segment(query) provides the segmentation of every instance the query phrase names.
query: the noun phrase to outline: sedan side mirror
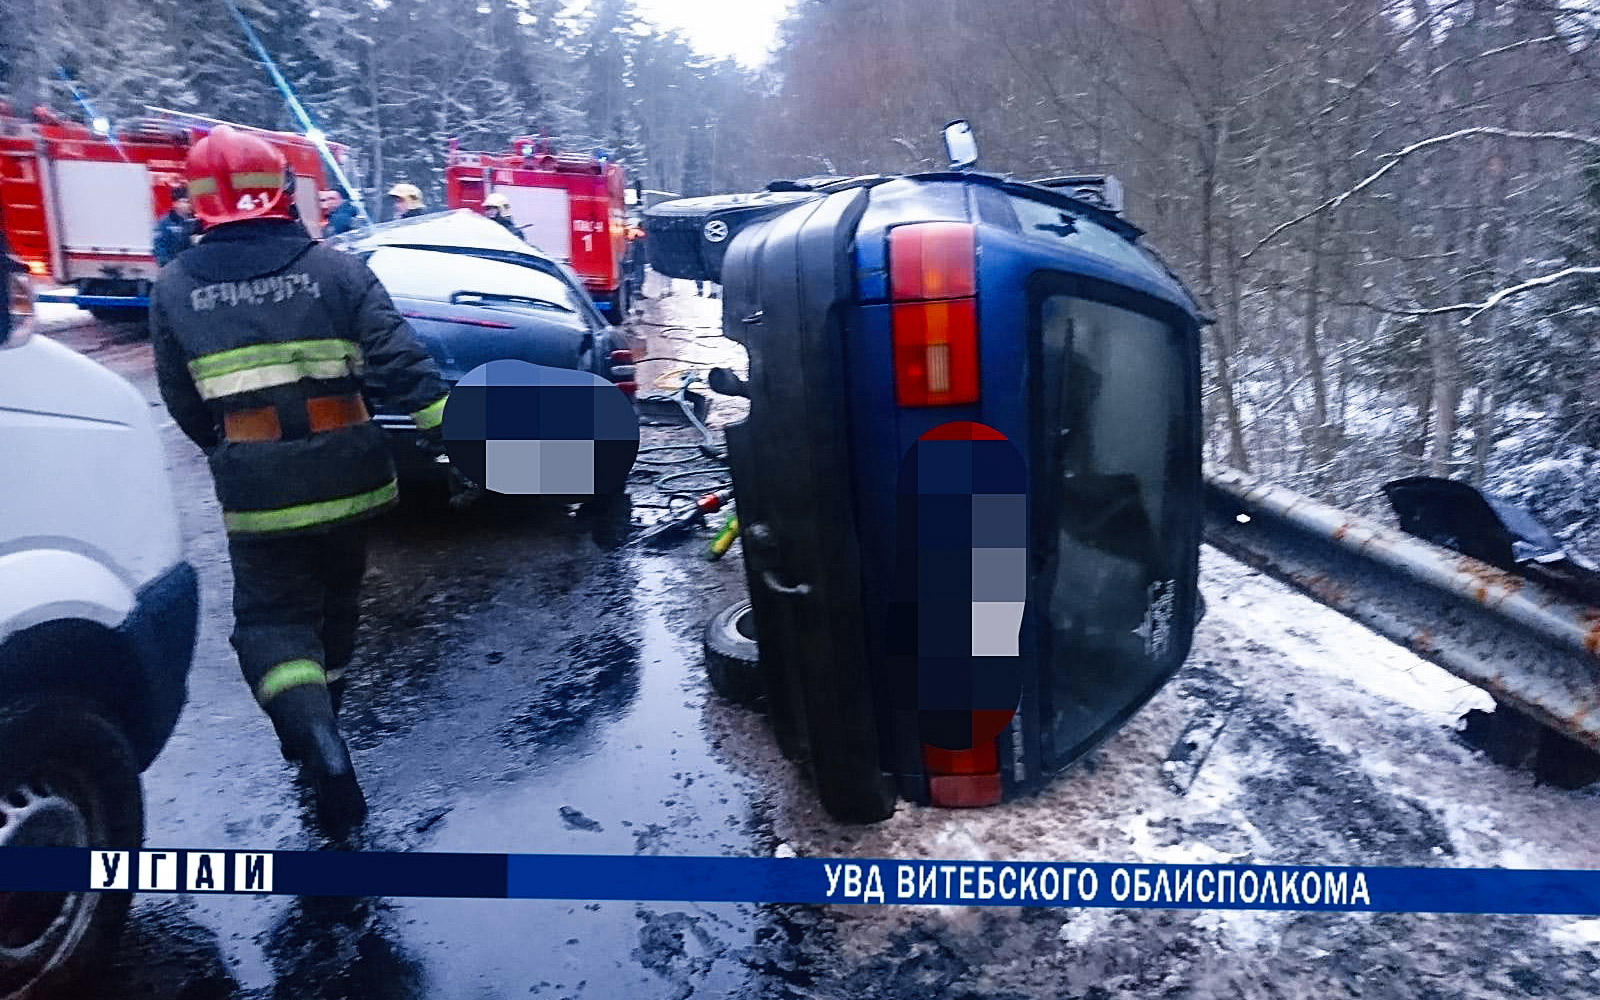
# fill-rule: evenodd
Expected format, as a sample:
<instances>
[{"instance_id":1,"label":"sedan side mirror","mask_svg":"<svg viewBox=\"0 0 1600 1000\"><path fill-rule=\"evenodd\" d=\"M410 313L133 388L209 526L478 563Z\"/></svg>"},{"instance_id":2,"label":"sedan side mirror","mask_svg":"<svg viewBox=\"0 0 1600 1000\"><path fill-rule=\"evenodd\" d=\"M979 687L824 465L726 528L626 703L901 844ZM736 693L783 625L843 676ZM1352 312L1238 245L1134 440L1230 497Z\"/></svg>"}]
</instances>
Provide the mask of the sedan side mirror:
<instances>
[{"instance_id":1,"label":"sedan side mirror","mask_svg":"<svg viewBox=\"0 0 1600 1000\"><path fill-rule=\"evenodd\" d=\"M974 133L967 120L957 119L947 124L943 131L944 142L951 169L958 170L970 169L978 160L978 149Z\"/></svg>"}]
</instances>

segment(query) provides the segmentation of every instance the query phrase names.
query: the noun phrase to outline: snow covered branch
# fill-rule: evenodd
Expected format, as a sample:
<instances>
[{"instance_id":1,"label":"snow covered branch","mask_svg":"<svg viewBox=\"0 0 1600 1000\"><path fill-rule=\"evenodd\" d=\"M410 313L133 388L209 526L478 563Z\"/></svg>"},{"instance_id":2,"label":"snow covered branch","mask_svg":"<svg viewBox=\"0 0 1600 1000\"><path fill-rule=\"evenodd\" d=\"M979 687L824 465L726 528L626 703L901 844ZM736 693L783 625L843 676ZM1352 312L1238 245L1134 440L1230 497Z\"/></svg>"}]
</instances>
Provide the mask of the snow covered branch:
<instances>
[{"instance_id":1,"label":"snow covered branch","mask_svg":"<svg viewBox=\"0 0 1600 1000\"><path fill-rule=\"evenodd\" d=\"M1460 325L1468 325L1478 316L1508 299L1533 289L1551 285L1569 278L1585 275L1600 275L1600 266L1579 266L1565 268L1559 271L1531 279L1497 291L1481 302L1470 302L1430 308L1409 308L1381 306L1370 303L1361 303L1386 314L1420 317L1462 312L1468 313Z\"/></svg>"},{"instance_id":2,"label":"snow covered branch","mask_svg":"<svg viewBox=\"0 0 1600 1000\"><path fill-rule=\"evenodd\" d=\"M1242 261L1248 259L1287 230L1324 212L1335 209L1354 196L1374 184L1408 157L1431 148L1466 138L1485 136L1496 136L1511 139L1531 141L1551 141L1582 145L1600 152L1600 137L1564 131L1545 131L1531 132L1488 126L1477 126L1425 139L1380 157L1388 162L1350 188L1274 228L1253 247L1241 256Z\"/></svg>"}]
</instances>

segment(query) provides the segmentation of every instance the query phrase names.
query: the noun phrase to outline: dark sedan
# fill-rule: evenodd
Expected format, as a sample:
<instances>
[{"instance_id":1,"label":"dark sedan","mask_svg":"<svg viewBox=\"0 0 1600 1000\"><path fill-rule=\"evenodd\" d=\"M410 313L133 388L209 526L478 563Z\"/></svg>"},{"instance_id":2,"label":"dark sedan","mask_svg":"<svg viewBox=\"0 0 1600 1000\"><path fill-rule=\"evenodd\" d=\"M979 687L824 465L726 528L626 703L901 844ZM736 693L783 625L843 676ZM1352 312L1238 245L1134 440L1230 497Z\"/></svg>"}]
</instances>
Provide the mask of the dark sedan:
<instances>
[{"instance_id":1,"label":"dark sedan","mask_svg":"<svg viewBox=\"0 0 1600 1000\"><path fill-rule=\"evenodd\" d=\"M544 366L592 372L617 384L628 396L634 395L633 356L622 333L603 318L570 268L518 239L497 224L467 209L376 225L335 239L332 244L364 257L452 384L481 364L500 359L521 360ZM373 419L394 434L402 473L417 474L429 468L413 444L416 429L408 416L379 408Z\"/></svg>"}]
</instances>

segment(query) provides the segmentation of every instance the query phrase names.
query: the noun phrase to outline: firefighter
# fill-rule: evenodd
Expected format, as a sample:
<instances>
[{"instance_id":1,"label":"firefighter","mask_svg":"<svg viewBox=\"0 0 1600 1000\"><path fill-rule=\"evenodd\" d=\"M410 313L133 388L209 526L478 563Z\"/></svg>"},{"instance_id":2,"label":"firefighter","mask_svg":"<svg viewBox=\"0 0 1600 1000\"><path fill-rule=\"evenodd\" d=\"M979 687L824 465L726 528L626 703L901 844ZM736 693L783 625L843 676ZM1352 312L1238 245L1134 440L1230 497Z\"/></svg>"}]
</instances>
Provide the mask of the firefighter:
<instances>
[{"instance_id":1,"label":"firefighter","mask_svg":"<svg viewBox=\"0 0 1600 1000\"><path fill-rule=\"evenodd\" d=\"M185 186L174 186L170 192L171 209L157 221L152 242L153 252L158 266L164 267L185 250L190 248L198 230L191 201Z\"/></svg>"},{"instance_id":2,"label":"firefighter","mask_svg":"<svg viewBox=\"0 0 1600 1000\"><path fill-rule=\"evenodd\" d=\"M444 454L439 432L448 385L364 261L313 240L296 219L293 174L276 148L252 134L219 125L188 153L187 171L197 213L209 228L202 242L161 273L152 292L151 329L160 393L177 425L207 454L223 516L235 581L233 645L245 678L276 729L286 759L296 762L315 795L318 826L335 838L360 825L367 807L336 721L345 668L352 658L366 554L366 522L397 502L395 468L382 431L370 420L361 391L371 390L411 415L435 455Z\"/></svg>"},{"instance_id":3,"label":"firefighter","mask_svg":"<svg viewBox=\"0 0 1600 1000\"><path fill-rule=\"evenodd\" d=\"M394 205L394 215L396 219L416 217L426 214L426 208L421 191L417 186L407 183L400 183L393 186L388 193Z\"/></svg>"},{"instance_id":4,"label":"firefighter","mask_svg":"<svg viewBox=\"0 0 1600 1000\"><path fill-rule=\"evenodd\" d=\"M482 205L485 216L499 224L512 234L521 238L521 235L514 223L509 200L503 193L493 192L484 198Z\"/></svg>"},{"instance_id":5,"label":"firefighter","mask_svg":"<svg viewBox=\"0 0 1600 1000\"><path fill-rule=\"evenodd\" d=\"M626 231L626 249L624 259L624 269L630 288L631 298L646 298L644 290L646 274L646 252L644 243L645 231L637 225L630 223Z\"/></svg>"}]
</instances>

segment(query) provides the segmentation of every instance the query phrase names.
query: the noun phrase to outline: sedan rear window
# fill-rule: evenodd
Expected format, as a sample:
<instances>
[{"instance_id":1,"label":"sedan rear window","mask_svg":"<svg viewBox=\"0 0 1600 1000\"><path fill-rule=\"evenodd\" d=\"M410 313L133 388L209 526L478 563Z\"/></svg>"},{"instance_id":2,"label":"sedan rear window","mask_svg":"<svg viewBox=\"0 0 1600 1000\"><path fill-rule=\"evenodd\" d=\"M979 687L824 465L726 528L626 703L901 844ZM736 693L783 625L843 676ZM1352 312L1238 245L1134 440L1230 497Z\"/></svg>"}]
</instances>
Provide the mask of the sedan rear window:
<instances>
[{"instance_id":1,"label":"sedan rear window","mask_svg":"<svg viewBox=\"0 0 1600 1000\"><path fill-rule=\"evenodd\" d=\"M581 303L573 289L559 278L542 270L505 261L460 253L401 247L382 247L367 257L367 263L392 295L444 302L466 302L497 307L554 308L569 312L582 312Z\"/></svg>"}]
</instances>

